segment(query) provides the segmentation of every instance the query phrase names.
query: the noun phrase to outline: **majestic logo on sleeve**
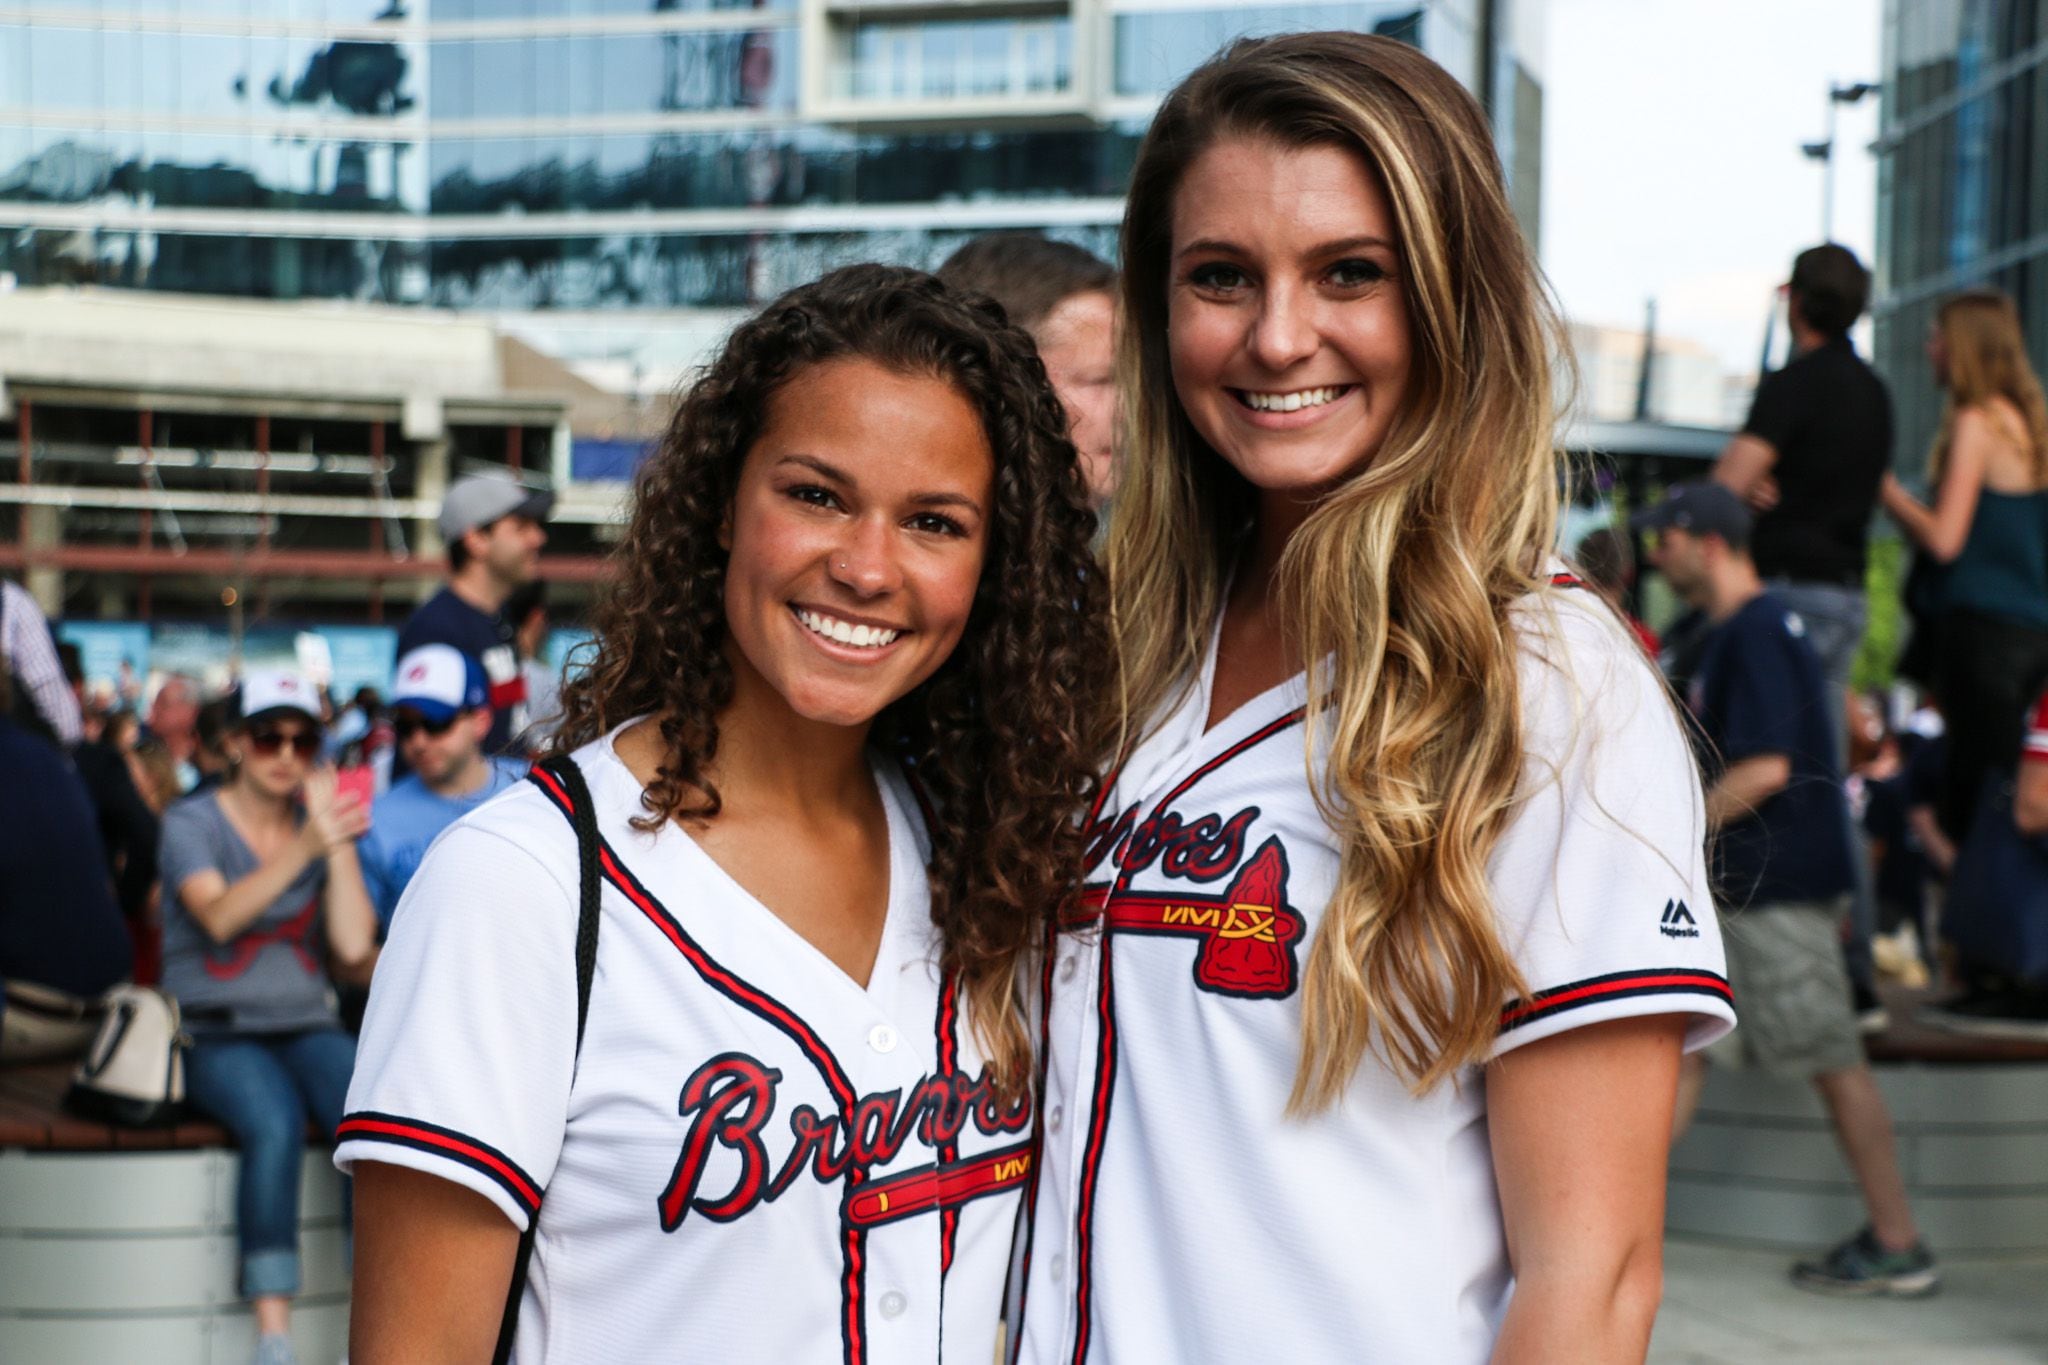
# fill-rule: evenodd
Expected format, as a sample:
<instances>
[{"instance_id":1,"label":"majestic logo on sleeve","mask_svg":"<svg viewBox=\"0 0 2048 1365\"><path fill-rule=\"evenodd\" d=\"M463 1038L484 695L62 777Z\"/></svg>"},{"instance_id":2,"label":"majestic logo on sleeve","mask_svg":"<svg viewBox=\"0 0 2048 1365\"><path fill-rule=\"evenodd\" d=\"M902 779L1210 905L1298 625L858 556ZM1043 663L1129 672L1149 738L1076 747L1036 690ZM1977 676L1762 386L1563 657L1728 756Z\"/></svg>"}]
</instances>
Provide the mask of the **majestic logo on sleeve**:
<instances>
[{"instance_id":1,"label":"majestic logo on sleeve","mask_svg":"<svg viewBox=\"0 0 2048 1365\"><path fill-rule=\"evenodd\" d=\"M1199 941L1192 970L1199 987L1218 994L1251 998L1285 997L1293 993L1299 980L1298 945L1304 933L1303 915L1286 903L1287 861L1280 839L1271 836L1241 868L1220 895L1140 893L1109 886L1090 888L1088 902L1100 908L1109 929L1115 932L1190 937ZM1240 832L1257 810L1248 810L1228 823Z\"/></svg>"},{"instance_id":2,"label":"majestic logo on sleeve","mask_svg":"<svg viewBox=\"0 0 2048 1365\"><path fill-rule=\"evenodd\" d=\"M1673 938L1696 938L1700 936L1696 921L1683 900L1667 900L1660 922L1660 932L1665 936Z\"/></svg>"},{"instance_id":3,"label":"majestic logo on sleeve","mask_svg":"<svg viewBox=\"0 0 2048 1365\"><path fill-rule=\"evenodd\" d=\"M795 1142L778 1161L770 1156L766 1134L783 1073L742 1052L715 1056L694 1071L682 1088L677 1109L690 1122L673 1173L658 1199L661 1228L673 1233L691 1212L715 1222L728 1222L778 1198L806 1171L823 1184L893 1161L913 1136L932 1149L950 1148L968 1122L987 1137L1018 1133L1030 1126L1029 1100L1001 1101L984 1072L972 1078L958 1072L926 1078L906 1096L900 1089L863 1096L849 1122L805 1104L791 1110L787 1126ZM959 1205L1022 1184L1031 1167L1031 1144L1027 1141L966 1158L932 1164L853 1183L844 1202L843 1217L851 1226L868 1227ZM721 1148L738 1154L739 1172L721 1193L700 1189L713 1154Z\"/></svg>"}]
</instances>

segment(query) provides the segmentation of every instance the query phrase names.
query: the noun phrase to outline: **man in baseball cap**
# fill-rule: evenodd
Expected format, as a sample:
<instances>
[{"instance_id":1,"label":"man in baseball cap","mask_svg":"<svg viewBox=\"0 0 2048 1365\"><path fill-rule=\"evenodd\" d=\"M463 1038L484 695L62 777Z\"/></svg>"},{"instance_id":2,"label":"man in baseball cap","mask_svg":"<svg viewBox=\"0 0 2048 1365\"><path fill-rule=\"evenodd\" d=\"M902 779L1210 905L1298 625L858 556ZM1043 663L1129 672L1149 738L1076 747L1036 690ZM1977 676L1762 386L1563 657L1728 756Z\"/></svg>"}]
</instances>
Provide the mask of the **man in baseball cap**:
<instances>
[{"instance_id":1,"label":"man in baseball cap","mask_svg":"<svg viewBox=\"0 0 2048 1365\"><path fill-rule=\"evenodd\" d=\"M1753 519L1749 506L1726 486L1712 480L1698 480L1672 486L1660 502L1631 516L1630 525L1633 530L1657 532L1673 529L1695 536L1716 535L1732 549L1744 549L1749 545Z\"/></svg>"},{"instance_id":2,"label":"man in baseball cap","mask_svg":"<svg viewBox=\"0 0 2048 1365\"><path fill-rule=\"evenodd\" d=\"M359 855L381 926L387 926L403 890L431 843L449 823L522 777L525 765L510 760L486 758L482 748L493 718L488 682L479 663L448 644L429 644L400 657L390 710L399 752L412 771L389 788L373 806L371 831L359 842Z\"/></svg>"},{"instance_id":3,"label":"man in baseball cap","mask_svg":"<svg viewBox=\"0 0 2048 1365\"><path fill-rule=\"evenodd\" d=\"M507 752L525 725L524 692L510 624L502 619L502 608L511 591L536 577L539 553L547 538L543 522L552 508L552 495L526 486L506 471L462 477L447 490L437 522L447 548L449 575L447 585L417 609L400 634L399 654L407 657L425 644L448 644L481 664L489 684L492 724L484 745L489 753ZM405 759L400 753L396 770L403 773Z\"/></svg>"}]
</instances>

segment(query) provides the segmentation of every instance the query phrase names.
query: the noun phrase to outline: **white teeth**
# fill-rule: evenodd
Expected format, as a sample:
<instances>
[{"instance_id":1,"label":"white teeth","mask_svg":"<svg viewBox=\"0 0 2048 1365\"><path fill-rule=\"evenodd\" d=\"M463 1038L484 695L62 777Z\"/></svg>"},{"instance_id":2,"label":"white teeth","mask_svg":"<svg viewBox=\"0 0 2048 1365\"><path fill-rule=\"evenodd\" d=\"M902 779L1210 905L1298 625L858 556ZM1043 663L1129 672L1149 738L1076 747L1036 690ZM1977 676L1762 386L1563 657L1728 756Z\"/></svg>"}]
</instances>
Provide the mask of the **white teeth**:
<instances>
[{"instance_id":1,"label":"white teeth","mask_svg":"<svg viewBox=\"0 0 2048 1365\"><path fill-rule=\"evenodd\" d=\"M812 611L799 610L796 614L803 625L813 632L841 644L859 648L880 648L893 642L900 632L892 629L850 623Z\"/></svg>"},{"instance_id":2,"label":"white teeth","mask_svg":"<svg viewBox=\"0 0 2048 1365\"><path fill-rule=\"evenodd\" d=\"M1244 399L1252 409L1263 411L1292 412L1305 408L1316 407L1335 401L1346 390L1342 386L1317 388L1286 393L1265 393L1244 391Z\"/></svg>"}]
</instances>

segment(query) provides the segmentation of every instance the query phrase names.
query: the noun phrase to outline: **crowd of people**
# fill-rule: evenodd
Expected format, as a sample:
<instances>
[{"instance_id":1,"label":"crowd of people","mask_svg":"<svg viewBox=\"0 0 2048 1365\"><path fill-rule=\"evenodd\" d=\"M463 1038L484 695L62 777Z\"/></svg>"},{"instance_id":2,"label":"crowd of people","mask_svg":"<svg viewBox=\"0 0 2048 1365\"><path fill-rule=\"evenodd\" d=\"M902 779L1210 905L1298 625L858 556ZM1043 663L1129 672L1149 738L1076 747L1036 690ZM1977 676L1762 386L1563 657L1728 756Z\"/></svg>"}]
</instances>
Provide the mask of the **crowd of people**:
<instances>
[{"instance_id":1,"label":"crowd of people","mask_svg":"<svg viewBox=\"0 0 2048 1365\"><path fill-rule=\"evenodd\" d=\"M2048 831L2048 420L2009 301L1974 291L1943 307L1928 354L1950 398L1925 502L1897 484L1887 390L1849 342L1870 277L1839 245L1803 252L1787 286L1794 348L1713 470L1558 555L1551 317L1476 103L1426 56L1391 40L1321 33L1236 44L1167 97L1135 161L1118 270L1069 245L1009 232L970 243L936 273L853 266L791 291L739 326L689 388L641 475L587 658L566 678L537 660L549 497L502 473L458 480L439 512L449 577L404 626L391 688L338 702L298 672L250 668L227 697L164 678L141 712L88 706L28 595L0 584L0 860L4 1056L61 1056L84 1045L96 995L131 978L175 995L191 1037L189 1101L236 1139L240 1270L264 1365L291 1362L299 1160L307 1121L332 1136L355 1193L354 1359L656 1359L700 1341L738 1359L984 1359L1005 1326L1014 1359L1477 1359L1568 1342L1584 1360L1641 1359L1657 1304L1663 1172L1712 1062L1811 1079L1835 1123L1868 1223L1792 1273L1821 1292L1920 1296L1938 1285L1861 1037L1880 1014L1879 971L1955 990L1929 1017L1976 1033L2041 1036L2043 975L1977 910L1967 952L1941 946L1989 822L2023 841ZM1880 505L1916 546L1916 710L1855 695L1871 524ZM1659 633L1638 618L1637 545L1689 610ZM1222 1255L1235 1293L1187 1298Z\"/></svg>"}]
</instances>

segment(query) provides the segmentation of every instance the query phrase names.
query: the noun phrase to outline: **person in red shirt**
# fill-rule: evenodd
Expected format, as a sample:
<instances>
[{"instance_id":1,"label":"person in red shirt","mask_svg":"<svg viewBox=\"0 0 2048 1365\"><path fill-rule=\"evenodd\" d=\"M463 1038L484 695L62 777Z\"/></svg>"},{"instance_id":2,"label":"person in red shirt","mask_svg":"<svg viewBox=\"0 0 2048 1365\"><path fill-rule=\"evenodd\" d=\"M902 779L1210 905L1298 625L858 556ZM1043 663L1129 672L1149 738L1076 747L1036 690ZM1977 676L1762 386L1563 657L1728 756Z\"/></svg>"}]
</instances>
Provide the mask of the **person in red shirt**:
<instances>
[{"instance_id":1,"label":"person in red shirt","mask_svg":"<svg viewBox=\"0 0 2048 1365\"><path fill-rule=\"evenodd\" d=\"M1573 556L1583 579L1620 615L1643 646L1653 662L1659 659L1661 640L1655 631L1631 612L1626 601L1626 594L1636 581L1637 571L1632 545L1626 536L1612 528L1602 527L1591 532L1580 540Z\"/></svg>"}]
</instances>

